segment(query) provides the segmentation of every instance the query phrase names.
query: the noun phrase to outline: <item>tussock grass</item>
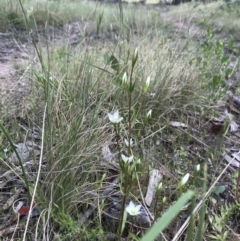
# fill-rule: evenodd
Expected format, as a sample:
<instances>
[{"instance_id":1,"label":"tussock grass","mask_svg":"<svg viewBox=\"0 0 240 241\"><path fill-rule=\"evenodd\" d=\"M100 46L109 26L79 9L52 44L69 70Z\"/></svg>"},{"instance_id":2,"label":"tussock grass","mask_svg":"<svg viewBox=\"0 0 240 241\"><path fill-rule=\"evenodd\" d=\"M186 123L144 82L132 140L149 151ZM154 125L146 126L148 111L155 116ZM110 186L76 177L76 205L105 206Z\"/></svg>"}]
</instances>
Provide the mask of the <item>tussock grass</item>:
<instances>
[{"instance_id":1,"label":"tussock grass","mask_svg":"<svg viewBox=\"0 0 240 241\"><path fill-rule=\"evenodd\" d=\"M73 234L77 230L82 234L76 227L64 226L63 217L67 217L76 223L84 211L87 205L93 202L93 197L88 195L90 190L100 191L101 178L104 172L103 168L100 164L102 147L107 144L115 150L113 130L108 122L107 114L117 109L121 110L122 114L126 119L127 93L122 92L116 78L116 74L104 61L103 57L107 50L118 57L121 68L119 75L124 71L128 71L130 62L126 49L133 53L134 47L138 47L139 51L138 63L132 77L136 82L136 87L133 96L133 107L137 115L138 124L133 129L132 137L138 142L145 138L144 144L142 143L136 154L147 164L149 160L155 158L155 154L147 151L153 143L150 140L153 133L168 123L169 120L185 120L186 113L208 111L212 106L208 99L213 98L213 91L209 88L211 78L205 76L201 65L189 63L189 59L194 59L198 51L183 51L186 43L170 42L159 41L158 36L151 40L142 38L138 46L131 43L136 43L135 36L128 42L120 43L115 51L110 43L106 49L88 49L84 44L76 53L66 51L65 55L61 53L59 58L59 48L50 44L48 50L49 58L42 52L42 63L38 66L49 66L44 69L34 67L34 74L36 78L32 77L37 92L32 95L41 97L35 108L39 108L39 103L47 103L47 114L44 146L47 159L46 169L48 174L43 176L39 197L47 208L51 205L52 224L56 223L60 226L56 229L70 230ZM148 75L152 77L148 95L143 93L143 87ZM150 126L144 123L145 116L150 109L154 110ZM214 74L213 70L217 70L222 66L215 64L207 67L204 72ZM127 130L123 130L120 143L124 143L124 138ZM141 178L145 178L147 170L143 170ZM208 64L213 63L210 58ZM192 119L196 118L194 113ZM144 153L149 153L146 157Z\"/></svg>"}]
</instances>

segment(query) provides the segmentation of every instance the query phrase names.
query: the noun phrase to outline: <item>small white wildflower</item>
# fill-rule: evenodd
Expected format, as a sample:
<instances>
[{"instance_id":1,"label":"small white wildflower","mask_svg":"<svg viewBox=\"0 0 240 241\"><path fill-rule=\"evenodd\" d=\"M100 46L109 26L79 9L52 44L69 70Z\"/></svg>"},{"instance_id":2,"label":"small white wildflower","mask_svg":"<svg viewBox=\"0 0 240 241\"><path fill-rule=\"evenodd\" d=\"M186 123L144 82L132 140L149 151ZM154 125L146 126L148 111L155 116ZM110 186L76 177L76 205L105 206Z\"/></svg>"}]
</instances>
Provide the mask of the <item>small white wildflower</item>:
<instances>
[{"instance_id":1,"label":"small white wildflower","mask_svg":"<svg viewBox=\"0 0 240 241\"><path fill-rule=\"evenodd\" d=\"M147 118L150 118L152 115L152 110L150 109L147 114L147 116L146 114Z\"/></svg>"},{"instance_id":2,"label":"small white wildflower","mask_svg":"<svg viewBox=\"0 0 240 241\"><path fill-rule=\"evenodd\" d=\"M136 216L142 213L141 212L140 210L142 205L135 205L131 200L129 204L126 208L126 211L132 216Z\"/></svg>"},{"instance_id":3,"label":"small white wildflower","mask_svg":"<svg viewBox=\"0 0 240 241\"><path fill-rule=\"evenodd\" d=\"M188 182L190 175L188 172L182 179L180 183L181 186L183 186Z\"/></svg>"},{"instance_id":4,"label":"small white wildflower","mask_svg":"<svg viewBox=\"0 0 240 241\"><path fill-rule=\"evenodd\" d=\"M196 165L196 171L199 172L200 170L200 164Z\"/></svg>"},{"instance_id":5,"label":"small white wildflower","mask_svg":"<svg viewBox=\"0 0 240 241\"><path fill-rule=\"evenodd\" d=\"M129 141L126 139L124 139L125 143L128 148L129 145ZM130 140L130 148L133 144L133 141L131 137Z\"/></svg>"},{"instance_id":6,"label":"small white wildflower","mask_svg":"<svg viewBox=\"0 0 240 241\"><path fill-rule=\"evenodd\" d=\"M120 123L123 119L124 118L119 115L119 111L118 110L113 113L114 114L108 113L108 117L110 121L114 124Z\"/></svg>"},{"instance_id":7,"label":"small white wildflower","mask_svg":"<svg viewBox=\"0 0 240 241\"><path fill-rule=\"evenodd\" d=\"M129 163L133 161L133 155L129 157L128 157L123 154L121 156L123 161L126 163Z\"/></svg>"}]
</instances>

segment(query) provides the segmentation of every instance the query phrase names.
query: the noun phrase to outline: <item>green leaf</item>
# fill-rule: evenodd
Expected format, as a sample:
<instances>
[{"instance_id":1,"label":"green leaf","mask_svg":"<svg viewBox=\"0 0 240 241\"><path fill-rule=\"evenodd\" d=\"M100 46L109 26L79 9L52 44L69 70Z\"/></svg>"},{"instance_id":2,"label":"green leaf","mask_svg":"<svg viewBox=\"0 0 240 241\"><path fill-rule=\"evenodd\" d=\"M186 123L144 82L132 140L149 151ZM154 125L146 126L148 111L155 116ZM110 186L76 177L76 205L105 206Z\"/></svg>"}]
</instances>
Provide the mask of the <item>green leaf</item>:
<instances>
[{"instance_id":1,"label":"green leaf","mask_svg":"<svg viewBox=\"0 0 240 241\"><path fill-rule=\"evenodd\" d=\"M215 186L213 189L213 194L214 192L217 196L218 195L224 192L225 190L225 186Z\"/></svg>"},{"instance_id":2,"label":"green leaf","mask_svg":"<svg viewBox=\"0 0 240 241\"><path fill-rule=\"evenodd\" d=\"M155 239L170 223L177 215L181 210L183 206L187 203L189 199L193 197L194 193L193 191L188 191L188 192L182 195L175 204L166 211L163 215L151 228L141 240L142 241L150 241Z\"/></svg>"},{"instance_id":3,"label":"green leaf","mask_svg":"<svg viewBox=\"0 0 240 241\"><path fill-rule=\"evenodd\" d=\"M110 56L107 54L104 55L104 60L107 65L110 65L113 70L118 71L119 69L119 62L115 56L113 55Z\"/></svg>"}]
</instances>

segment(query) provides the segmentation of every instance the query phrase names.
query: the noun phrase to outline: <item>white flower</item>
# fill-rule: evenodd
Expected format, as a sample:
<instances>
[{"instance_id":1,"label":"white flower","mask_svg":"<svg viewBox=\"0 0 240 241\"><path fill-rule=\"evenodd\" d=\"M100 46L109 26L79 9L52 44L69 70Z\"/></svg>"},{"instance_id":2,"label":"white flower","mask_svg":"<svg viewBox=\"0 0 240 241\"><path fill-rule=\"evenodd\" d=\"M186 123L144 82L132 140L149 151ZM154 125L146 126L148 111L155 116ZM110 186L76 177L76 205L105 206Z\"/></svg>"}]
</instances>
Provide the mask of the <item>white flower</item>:
<instances>
[{"instance_id":1,"label":"white flower","mask_svg":"<svg viewBox=\"0 0 240 241\"><path fill-rule=\"evenodd\" d=\"M199 172L200 170L200 164L196 165L196 171Z\"/></svg>"},{"instance_id":2,"label":"white flower","mask_svg":"<svg viewBox=\"0 0 240 241\"><path fill-rule=\"evenodd\" d=\"M152 114L152 110L150 109L147 114L147 116L146 114L147 118L150 118Z\"/></svg>"},{"instance_id":3,"label":"white flower","mask_svg":"<svg viewBox=\"0 0 240 241\"><path fill-rule=\"evenodd\" d=\"M135 216L140 214L141 213L140 208L141 210L141 205L135 205L131 200L129 204L126 208L126 210L131 216Z\"/></svg>"},{"instance_id":4,"label":"white flower","mask_svg":"<svg viewBox=\"0 0 240 241\"><path fill-rule=\"evenodd\" d=\"M129 145L129 141L126 139L124 139L125 143L128 148ZM130 148L133 144L133 141L131 137L130 140Z\"/></svg>"},{"instance_id":5,"label":"white flower","mask_svg":"<svg viewBox=\"0 0 240 241\"><path fill-rule=\"evenodd\" d=\"M108 113L108 117L110 121L114 124L120 123L123 119L124 118L119 115L119 111L118 110L113 113L114 114Z\"/></svg>"},{"instance_id":6,"label":"white flower","mask_svg":"<svg viewBox=\"0 0 240 241\"><path fill-rule=\"evenodd\" d=\"M190 176L190 175L188 172L182 179L180 183L181 186L183 186L187 183Z\"/></svg>"},{"instance_id":7,"label":"white flower","mask_svg":"<svg viewBox=\"0 0 240 241\"><path fill-rule=\"evenodd\" d=\"M122 154L121 156L123 161L126 163L129 163L133 161L133 155L129 157L126 156Z\"/></svg>"}]
</instances>

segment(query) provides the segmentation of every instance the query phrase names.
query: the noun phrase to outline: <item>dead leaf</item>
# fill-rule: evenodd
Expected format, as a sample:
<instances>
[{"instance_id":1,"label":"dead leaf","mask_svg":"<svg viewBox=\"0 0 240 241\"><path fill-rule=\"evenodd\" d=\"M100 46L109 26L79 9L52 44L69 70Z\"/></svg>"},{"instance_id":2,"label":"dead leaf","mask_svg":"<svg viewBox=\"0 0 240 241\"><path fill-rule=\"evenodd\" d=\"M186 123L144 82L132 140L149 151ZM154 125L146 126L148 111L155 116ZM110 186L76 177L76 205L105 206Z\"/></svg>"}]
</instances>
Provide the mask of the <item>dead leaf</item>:
<instances>
[{"instance_id":1,"label":"dead leaf","mask_svg":"<svg viewBox=\"0 0 240 241\"><path fill-rule=\"evenodd\" d=\"M238 114L240 114L240 111L235 107L234 100L235 99L231 98L229 100L229 106L232 111Z\"/></svg>"},{"instance_id":2,"label":"dead leaf","mask_svg":"<svg viewBox=\"0 0 240 241\"><path fill-rule=\"evenodd\" d=\"M166 177L171 178L171 173L170 175L169 170L168 172L165 168L161 167L160 166L159 171L162 175Z\"/></svg>"},{"instance_id":3,"label":"dead leaf","mask_svg":"<svg viewBox=\"0 0 240 241\"><path fill-rule=\"evenodd\" d=\"M22 191L23 193L23 189L21 188L19 189L18 189L14 195L9 198L3 206L2 209L4 211L8 209L10 207L11 207L14 202L19 196Z\"/></svg>"},{"instance_id":4,"label":"dead leaf","mask_svg":"<svg viewBox=\"0 0 240 241\"><path fill-rule=\"evenodd\" d=\"M171 121L170 124L171 126L176 127L181 127L186 128L189 126L185 124L180 122L175 121Z\"/></svg>"},{"instance_id":5,"label":"dead leaf","mask_svg":"<svg viewBox=\"0 0 240 241\"><path fill-rule=\"evenodd\" d=\"M23 216L27 215L29 212L30 208L26 206L22 206L18 211L18 213L20 217Z\"/></svg>"},{"instance_id":6,"label":"dead leaf","mask_svg":"<svg viewBox=\"0 0 240 241\"><path fill-rule=\"evenodd\" d=\"M234 156L233 158L225 153L224 154L224 159L229 163L231 163L231 165L238 168L240 164L236 159Z\"/></svg>"},{"instance_id":7,"label":"dead leaf","mask_svg":"<svg viewBox=\"0 0 240 241\"><path fill-rule=\"evenodd\" d=\"M29 206L24 206L22 201L21 200L15 208L13 208L15 213L17 213L19 217L24 218L22 219L26 219L27 218L29 214L30 208ZM39 216L41 212L39 208L35 207L39 204L35 202L33 202L33 204L31 214L31 218L36 217L38 217ZM13 222L17 220L17 216L14 220L13 218Z\"/></svg>"},{"instance_id":8,"label":"dead leaf","mask_svg":"<svg viewBox=\"0 0 240 241\"><path fill-rule=\"evenodd\" d=\"M210 129L210 132L213 134L217 134L215 135L220 134L222 133L224 128L224 124L218 124L220 123L216 124L214 122Z\"/></svg>"},{"instance_id":9,"label":"dead leaf","mask_svg":"<svg viewBox=\"0 0 240 241\"><path fill-rule=\"evenodd\" d=\"M239 126L236 122L232 120L230 124L230 132L236 132L237 131Z\"/></svg>"},{"instance_id":10,"label":"dead leaf","mask_svg":"<svg viewBox=\"0 0 240 241\"><path fill-rule=\"evenodd\" d=\"M0 237L3 237L14 232L14 231L20 227L18 224L17 225L13 225L13 226L7 228L0 231Z\"/></svg>"},{"instance_id":11,"label":"dead leaf","mask_svg":"<svg viewBox=\"0 0 240 241\"><path fill-rule=\"evenodd\" d=\"M240 98L237 96L233 96L234 103L239 106L240 109Z\"/></svg>"}]
</instances>

